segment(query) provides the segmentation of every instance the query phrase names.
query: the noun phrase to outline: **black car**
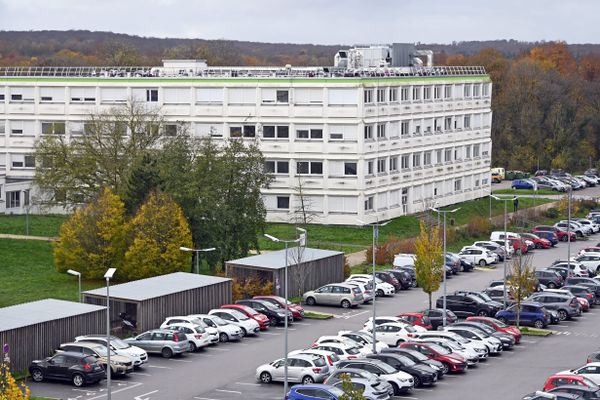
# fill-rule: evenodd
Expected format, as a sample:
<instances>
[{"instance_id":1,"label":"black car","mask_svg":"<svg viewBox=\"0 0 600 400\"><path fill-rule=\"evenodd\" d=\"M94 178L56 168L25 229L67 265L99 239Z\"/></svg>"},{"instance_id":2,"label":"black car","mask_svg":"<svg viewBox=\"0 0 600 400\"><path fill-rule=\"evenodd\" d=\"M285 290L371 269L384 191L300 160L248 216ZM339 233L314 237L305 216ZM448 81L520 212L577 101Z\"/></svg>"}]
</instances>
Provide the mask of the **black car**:
<instances>
[{"instance_id":1,"label":"black car","mask_svg":"<svg viewBox=\"0 0 600 400\"><path fill-rule=\"evenodd\" d=\"M393 270L386 270L385 272L392 274L398 281L400 284L401 289L405 290L410 288L413 287L413 281L410 274L407 272L403 270L397 270L391 269Z\"/></svg>"},{"instance_id":2,"label":"black car","mask_svg":"<svg viewBox=\"0 0 600 400\"><path fill-rule=\"evenodd\" d=\"M564 282L563 278L558 272L551 270L535 270L535 276L540 284L544 285L550 289L559 288L563 286Z\"/></svg>"},{"instance_id":3,"label":"black car","mask_svg":"<svg viewBox=\"0 0 600 400\"><path fill-rule=\"evenodd\" d=\"M284 323L287 314L288 320L288 324L293 324L293 318L292 313L282 308L279 308L270 302L265 300L259 299L246 299L236 301L236 304L242 304L250 307L269 318L270 324L272 326L280 323Z\"/></svg>"},{"instance_id":4,"label":"black car","mask_svg":"<svg viewBox=\"0 0 600 400\"><path fill-rule=\"evenodd\" d=\"M432 385L436 383L437 379L437 372L432 368L428 366L416 363L409 358L400 354L386 353L382 353L378 354L371 354L366 357L368 358L380 360L397 370L405 372L411 375L414 381L414 387L418 387L426 385Z\"/></svg>"},{"instance_id":5,"label":"black car","mask_svg":"<svg viewBox=\"0 0 600 400\"><path fill-rule=\"evenodd\" d=\"M515 340L513 336L507 333L497 331L489 326L479 322L473 321L461 321L463 322L458 322L452 325L455 326L460 326L472 328L485 333L491 336L495 337L501 341L504 349L508 349L512 348L515 344Z\"/></svg>"},{"instance_id":6,"label":"black car","mask_svg":"<svg viewBox=\"0 0 600 400\"><path fill-rule=\"evenodd\" d=\"M553 393L553 397L549 397L546 392L533 392L523 397L522 400L550 400L548 399L557 400L575 400L582 399L580 396L573 394L563 392L557 393Z\"/></svg>"},{"instance_id":7,"label":"black car","mask_svg":"<svg viewBox=\"0 0 600 400\"><path fill-rule=\"evenodd\" d=\"M477 315L478 316L494 316L500 309L496 303L486 302L479 297L468 294L454 294L446 296L446 309L448 309L458 316L462 316L464 317ZM436 302L436 307L441 308L443 307L443 297L439 297Z\"/></svg>"},{"instance_id":8,"label":"black car","mask_svg":"<svg viewBox=\"0 0 600 400\"><path fill-rule=\"evenodd\" d=\"M470 295L475 296L480 298L484 301L490 304L492 304L499 308L499 309L503 307L503 306L502 302L497 301L493 299L484 292L470 291L455 291L454 294L459 295Z\"/></svg>"},{"instance_id":9,"label":"black car","mask_svg":"<svg viewBox=\"0 0 600 400\"><path fill-rule=\"evenodd\" d=\"M375 271L375 276L385 282L393 286L396 292L400 291L402 287L400 283L396 277L392 274L388 272L384 271Z\"/></svg>"},{"instance_id":10,"label":"black car","mask_svg":"<svg viewBox=\"0 0 600 400\"><path fill-rule=\"evenodd\" d=\"M600 304L600 283L592 278L580 277L569 277L565 282L565 286L574 286L572 285L584 286L590 289L595 295L595 304Z\"/></svg>"},{"instance_id":11,"label":"black car","mask_svg":"<svg viewBox=\"0 0 600 400\"><path fill-rule=\"evenodd\" d=\"M437 328L443 325L443 308L436 308L434 309L429 309L420 311L424 316L428 317L431 324L433 330L437 330ZM458 321L458 317L450 310L446 308L446 325L449 325L457 321Z\"/></svg>"},{"instance_id":12,"label":"black car","mask_svg":"<svg viewBox=\"0 0 600 400\"><path fill-rule=\"evenodd\" d=\"M458 257L458 255L454 253L448 253L449 256L453 258L456 262L458 267L458 270L462 270L464 272L469 272L473 270L474 266L470 261L462 259L463 258Z\"/></svg>"},{"instance_id":13,"label":"black car","mask_svg":"<svg viewBox=\"0 0 600 400\"><path fill-rule=\"evenodd\" d=\"M566 267L565 267L558 265L553 265L545 269L557 272L563 279L564 280L566 280L568 278L569 274L569 269Z\"/></svg>"},{"instance_id":14,"label":"black car","mask_svg":"<svg viewBox=\"0 0 600 400\"><path fill-rule=\"evenodd\" d=\"M431 368L437 372L438 379L442 378L444 374L444 367L442 363L436 360L430 358L416 350L405 348L401 348L392 347L388 348L382 349L381 353L390 353L402 355L408 358L419 365L425 365Z\"/></svg>"},{"instance_id":15,"label":"black car","mask_svg":"<svg viewBox=\"0 0 600 400\"><path fill-rule=\"evenodd\" d=\"M362 370L366 370L380 377L385 380L385 378L380 375L385 375L392 374L397 372L394 368L387 364L379 360L371 359L355 359L351 360L343 360L338 363L337 368L339 369L350 368L354 368ZM396 383L392 382L388 382L393 386L394 390L394 395L397 395L407 390L406 389L398 387ZM412 379L410 379L408 383L412 383Z\"/></svg>"},{"instance_id":16,"label":"black car","mask_svg":"<svg viewBox=\"0 0 600 400\"><path fill-rule=\"evenodd\" d=\"M600 389L596 388L590 388L585 386L575 385L562 385L547 391L550 393L556 394L561 393L567 393L572 394L579 395L578 399L600 399Z\"/></svg>"},{"instance_id":17,"label":"black car","mask_svg":"<svg viewBox=\"0 0 600 400\"><path fill-rule=\"evenodd\" d=\"M106 377L105 371L97 359L93 356L70 352L63 352L42 360L33 360L29 367L29 372L32 378L36 382L40 382L45 379L54 380L70 381L73 385L77 387L98 382Z\"/></svg>"},{"instance_id":18,"label":"black car","mask_svg":"<svg viewBox=\"0 0 600 400\"><path fill-rule=\"evenodd\" d=\"M561 289L567 290L577 297L584 298L588 300L590 308L592 308L595 303L596 305L596 297L593 291L589 288L584 286L578 285L566 285Z\"/></svg>"},{"instance_id":19,"label":"black car","mask_svg":"<svg viewBox=\"0 0 600 400\"><path fill-rule=\"evenodd\" d=\"M414 267L410 266L394 266L395 271L396 270L403 271L409 274L410 277L412 282L412 287L417 287L416 274Z\"/></svg>"}]
</instances>

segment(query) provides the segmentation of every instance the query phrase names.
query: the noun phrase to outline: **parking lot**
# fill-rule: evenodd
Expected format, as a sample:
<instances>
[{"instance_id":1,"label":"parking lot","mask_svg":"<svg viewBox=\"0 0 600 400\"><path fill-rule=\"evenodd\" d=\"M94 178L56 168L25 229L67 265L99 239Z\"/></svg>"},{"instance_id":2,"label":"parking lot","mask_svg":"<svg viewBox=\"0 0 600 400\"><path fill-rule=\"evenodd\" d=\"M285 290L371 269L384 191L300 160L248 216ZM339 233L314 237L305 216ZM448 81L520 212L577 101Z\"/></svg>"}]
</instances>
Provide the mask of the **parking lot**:
<instances>
[{"instance_id":1,"label":"parking lot","mask_svg":"<svg viewBox=\"0 0 600 400\"><path fill-rule=\"evenodd\" d=\"M267 385L257 383L255 376L256 366L283 356L284 346L284 327L275 327L254 337L245 338L240 342L224 343L171 359L151 356L148 364L127 377L113 380L112 398L116 400L166 400L283 399L283 385L278 383ZM419 399L445 399L460 398L465 400L482 398L493 400L519 399L526 393L541 389L546 378L558 371L583 365L587 354L598 347L600 308L596 308L574 320L551 326L557 333L547 338L524 336L522 343L513 350L504 352L501 356L493 357L463 374L449 375L432 388L416 388L409 393L396 398ZM309 320L293 323L289 333L289 350L309 347L320 335L335 334L340 330L358 330L372 313L372 306L363 306L350 310L322 306L304 308L333 313L336 317L327 321ZM95 400L106 398L105 380L98 385L76 389L67 384L50 382L37 383L29 382L33 395L62 399ZM391 315L427 308L427 296L417 287L377 301L377 315ZM502 278L503 272L501 263L494 269L478 269L469 273L463 272L447 281L447 293L461 289L482 290L492 280ZM534 251L533 264L539 268L549 266L556 258L566 259L568 246L561 242L555 249ZM581 248L600 242L600 234L595 234L586 241L578 241L572 244L572 255ZM434 298L442 294L441 289Z\"/></svg>"}]
</instances>

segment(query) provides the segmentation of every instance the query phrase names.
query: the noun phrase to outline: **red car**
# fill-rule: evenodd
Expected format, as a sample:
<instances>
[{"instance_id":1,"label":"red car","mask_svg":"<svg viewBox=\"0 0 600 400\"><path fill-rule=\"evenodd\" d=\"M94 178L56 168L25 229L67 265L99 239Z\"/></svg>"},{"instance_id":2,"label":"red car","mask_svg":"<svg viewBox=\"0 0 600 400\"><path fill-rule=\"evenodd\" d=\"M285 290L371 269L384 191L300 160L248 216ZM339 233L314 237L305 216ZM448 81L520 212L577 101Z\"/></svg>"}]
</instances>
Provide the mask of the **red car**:
<instances>
[{"instance_id":1,"label":"red car","mask_svg":"<svg viewBox=\"0 0 600 400\"><path fill-rule=\"evenodd\" d=\"M498 332L503 332L512 335L515 340L515 344L519 344L521 339L522 335L519 329L515 327L507 325L500 321L494 318L490 317L474 316L470 316L472 317L467 317L466 321L473 321L481 323L492 328Z\"/></svg>"},{"instance_id":2,"label":"red car","mask_svg":"<svg viewBox=\"0 0 600 400\"><path fill-rule=\"evenodd\" d=\"M580 297L576 297L576 298L580 305L582 311L585 312L589 311L589 302L586 298Z\"/></svg>"},{"instance_id":3,"label":"red car","mask_svg":"<svg viewBox=\"0 0 600 400\"><path fill-rule=\"evenodd\" d=\"M400 344L399 348L405 348L417 351L431 359L441 362L443 366L443 373L446 374L451 371L454 372L460 372L465 371L468 367L466 359L462 356L434 343L427 343L405 342Z\"/></svg>"},{"instance_id":4,"label":"red car","mask_svg":"<svg viewBox=\"0 0 600 400\"><path fill-rule=\"evenodd\" d=\"M272 295L258 295L253 297L253 299L260 299L265 300L275 305L280 308L285 308L286 301L283 297ZM287 306L288 310L292 313L294 320L302 320L304 317L304 309L299 305L288 301Z\"/></svg>"},{"instance_id":5,"label":"red car","mask_svg":"<svg viewBox=\"0 0 600 400\"><path fill-rule=\"evenodd\" d=\"M538 225L540 226L536 226L531 230L534 234L538 231L548 231L553 232L557 235L558 239L558 240L566 242L568 239L567 232L559 229L553 226L543 225ZM570 240L571 242L576 241L576 235L574 232L570 232Z\"/></svg>"},{"instance_id":6,"label":"red car","mask_svg":"<svg viewBox=\"0 0 600 400\"><path fill-rule=\"evenodd\" d=\"M519 249L522 253L526 253L530 250L525 242L525 241L518 238L515 238L509 237L508 240L513 247L516 253L518 253Z\"/></svg>"},{"instance_id":7,"label":"red car","mask_svg":"<svg viewBox=\"0 0 600 400\"><path fill-rule=\"evenodd\" d=\"M268 317L258 312L252 308L248 306L240 304L226 304L221 306L221 308L228 309L233 309L237 310L241 312L245 315L254 320L259 324L260 330L266 330L270 324Z\"/></svg>"},{"instance_id":8,"label":"red car","mask_svg":"<svg viewBox=\"0 0 600 400\"><path fill-rule=\"evenodd\" d=\"M543 391L547 391L554 388L558 386L569 385L578 385L593 388L599 387L595 383L588 378L580 375L559 373L549 377L543 387Z\"/></svg>"},{"instance_id":9,"label":"red car","mask_svg":"<svg viewBox=\"0 0 600 400\"><path fill-rule=\"evenodd\" d=\"M550 240L542 238L532 233L520 233L520 236L525 239L533 242L536 249L548 249L552 247L552 244Z\"/></svg>"},{"instance_id":10,"label":"red car","mask_svg":"<svg viewBox=\"0 0 600 400\"><path fill-rule=\"evenodd\" d=\"M396 316L399 317L409 322L414 325L422 327L429 330L433 330L433 326L431 322L428 317L421 313L414 312L416 313L401 313Z\"/></svg>"}]
</instances>

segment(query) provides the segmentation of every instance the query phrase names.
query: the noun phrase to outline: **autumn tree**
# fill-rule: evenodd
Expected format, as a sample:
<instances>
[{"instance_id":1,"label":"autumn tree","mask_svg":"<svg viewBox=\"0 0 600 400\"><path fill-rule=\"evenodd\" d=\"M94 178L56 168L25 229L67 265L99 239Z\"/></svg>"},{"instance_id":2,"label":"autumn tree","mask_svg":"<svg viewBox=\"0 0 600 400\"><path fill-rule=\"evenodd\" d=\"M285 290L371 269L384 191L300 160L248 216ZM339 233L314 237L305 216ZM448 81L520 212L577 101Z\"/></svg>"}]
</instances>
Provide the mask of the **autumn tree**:
<instances>
[{"instance_id":1,"label":"autumn tree","mask_svg":"<svg viewBox=\"0 0 600 400\"><path fill-rule=\"evenodd\" d=\"M120 276L128 280L132 280L181 271L188 271L191 265L190 253L181 251L180 246L192 247L192 236L186 219L180 207L167 195L161 191L157 190L150 194L128 226L128 247L124 256L124 262L120 271Z\"/></svg>"},{"instance_id":2,"label":"autumn tree","mask_svg":"<svg viewBox=\"0 0 600 400\"><path fill-rule=\"evenodd\" d=\"M516 321L517 328L519 326L520 322L521 303L528 296L535 291L537 280L535 276L535 269L532 265L532 256L524 256L520 254L511 260L511 274L506 283L508 287L507 289L515 303Z\"/></svg>"},{"instance_id":3,"label":"autumn tree","mask_svg":"<svg viewBox=\"0 0 600 400\"><path fill-rule=\"evenodd\" d=\"M428 296L429 304L429 308L432 308L432 294L439 289L441 280L442 280L444 271L442 242L440 241L439 229L436 225L429 230L422 220L420 226L420 233L415 243L415 253L416 257L415 264L415 268L417 283Z\"/></svg>"},{"instance_id":4,"label":"autumn tree","mask_svg":"<svg viewBox=\"0 0 600 400\"><path fill-rule=\"evenodd\" d=\"M102 278L107 269L112 267L117 268L121 267L125 250L127 226L125 216L125 208L123 202L109 188L105 188L91 203L79 209L61 226L59 235L60 240L54 244L53 251L55 266L60 273L72 269L80 272L85 279L98 279Z\"/></svg>"},{"instance_id":5,"label":"autumn tree","mask_svg":"<svg viewBox=\"0 0 600 400\"><path fill-rule=\"evenodd\" d=\"M0 400L28 400L30 397L30 391L28 387L23 383L18 384L11 372L8 365L4 363L0 363Z\"/></svg>"},{"instance_id":6,"label":"autumn tree","mask_svg":"<svg viewBox=\"0 0 600 400\"><path fill-rule=\"evenodd\" d=\"M340 396L340 400L366 400L363 394L365 389L358 389L354 386L350 377L348 374L342 374L340 377L342 382L341 389L344 393L344 394Z\"/></svg>"},{"instance_id":7,"label":"autumn tree","mask_svg":"<svg viewBox=\"0 0 600 400\"><path fill-rule=\"evenodd\" d=\"M37 166L35 174L35 184L46 193L48 202L68 206L88 202L95 198L103 187L108 187L117 194L123 195L127 188L127 180L132 174L132 167L138 163L141 158L159 145L163 136L163 118L158 109L149 108L140 102L133 100L122 106L115 107L108 110L90 114L84 125L84 135L70 138L63 134L45 134L36 142L33 153Z\"/></svg>"}]
</instances>

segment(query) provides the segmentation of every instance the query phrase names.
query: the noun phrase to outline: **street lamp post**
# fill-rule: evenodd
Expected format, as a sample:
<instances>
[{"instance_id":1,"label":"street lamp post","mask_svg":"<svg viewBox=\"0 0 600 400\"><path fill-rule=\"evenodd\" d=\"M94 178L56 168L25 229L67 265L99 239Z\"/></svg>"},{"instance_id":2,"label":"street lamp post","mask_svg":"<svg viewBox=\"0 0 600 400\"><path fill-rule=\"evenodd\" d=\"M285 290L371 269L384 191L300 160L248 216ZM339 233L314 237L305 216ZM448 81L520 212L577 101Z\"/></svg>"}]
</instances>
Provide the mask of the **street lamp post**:
<instances>
[{"instance_id":1,"label":"street lamp post","mask_svg":"<svg viewBox=\"0 0 600 400\"><path fill-rule=\"evenodd\" d=\"M78 278L78 296L79 302L82 302L81 293L82 293L81 286L81 273L77 271L69 269L67 272L68 274L79 277Z\"/></svg>"},{"instance_id":2,"label":"street lamp post","mask_svg":"<svg viewBox=\"0 0 600 400\"><path fill-rule=\"evenodd\" d=\"M288 243L299 243L305 239L305 233L298 238L293 240L283 240L268 234L263 235L274 242L281 242L285 244L284 284L284 293L286 309L285 308L284 329L284 397L287 397L288 387L288 263ZM306 231L301 228L296 228L300 230ZM298 253L298 263L300 262Z\"/></svg>"},{"instance_id":3,"label":"street lamp post","mask_svg":"<svg viewBox=\"0 0 600 400\"><path fill-rule=\"evenodd\" d=\"M446 282L447 280L446 275L446 271L445 267L447 251L446 234L446 215L449 213L454 213L461 209L459 208L447 211L434 208L430 209L438 213L438 216L443 213L443 327L446 327L447 323L447 312L446 310L447 306L446 299L447 287Z\"/></svg>"},{"instance_id":4,"label":"street lamp post","mask_svg":"<svg viewBox=\"0 0 600 400\"><path fill-rule=\"evenodd\" d=\"M571 260L570 262L571 256L571 241L570 237L571 229L571 205L572 191L572 187L569 187L568 200L568 214L567 235L567 241L568 239L567 246L567 256L568 268L570 274L571 272Z\"/></svg>"},{"instance_id":5,"label":"street lamp post","mask_svg":"<svg viewBox=\"0 0 600 400\"><path fill-rule=\"evenodd\" d=\"M372 329L373 342L372 345L373 349L373 353L377 353L376 348L376 326L375 322L376 318L376 292L377 294L376 285L376 255L377 251L376 249L379 233L379 228L386 225L392 221L388 221L381 224L378 220L374 223L367 223L357 219L358 222L364 226L368 225L372 226L373 230L372 245L372 278L373 302Z\"/></svg>"},{"instance_id":6,"label":"street lamp post","mask_svg":"<svg viewBox=\"0 0 600 400\"><path fill-rule=\"evenodd\" d=\"M507 269L508 248L507 241L508 240L507 235L507 201L514 201L518 196L514 196L510 198L502 198L492 195L495 200L502 201L504 202L504 248L506 252L503 263L504 265L503 277L504 281L503 290L503 306L506 310L508 301L507 300L507 287L506 283Z\"/></svg>"},{"instance_id":7,"label":"street lamp post","mask_svg":"<svg viewBox=\"0 0 600 400\"><path fill-rule=\"evenodd\" d=\"M213 248L198 249L194 249L182 246L179 250L184 251L194 252L195 254L195 264L193 273L199 274L199 253L202 252L210 252L216 250L216 248L212 247Z\"/></svg>"},{"instance_id":8,"label":"street lamp post","mask_svg":"<svg viewBox=\"0 0 600 400\"><path fill-rule=\"evenodd\" d=\"M109 268L103 277L106 279L106 325L107 355L107 365L106 369L107 381L107 400L111 400L111 375L110 352L110 307L109 284L110 278L111 280L117 268Z\"/></svg>"}]
</instances>

